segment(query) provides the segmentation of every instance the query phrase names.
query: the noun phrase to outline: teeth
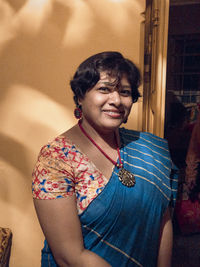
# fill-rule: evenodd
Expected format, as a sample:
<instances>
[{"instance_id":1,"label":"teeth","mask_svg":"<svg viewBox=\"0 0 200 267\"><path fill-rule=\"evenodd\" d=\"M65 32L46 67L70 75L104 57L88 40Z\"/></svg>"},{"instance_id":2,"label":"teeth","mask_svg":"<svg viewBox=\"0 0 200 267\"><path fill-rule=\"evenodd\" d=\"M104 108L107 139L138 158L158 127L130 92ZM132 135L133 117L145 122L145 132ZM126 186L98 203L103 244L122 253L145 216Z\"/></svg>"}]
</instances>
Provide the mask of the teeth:
<instances>
[{"instance_id":1,"label":"teeth","mask_svg":"<svg viewBox=\"0 0 200 267\"><path fill-rule=\"evenodd\" d=\"M120 113L119 112L109 111L107 112L110 114L119 114L120 116Z\"/></svg>"},{"instance_id":2,"label":"teeth","mask_svg":"<svg viewBox=\"0 0 200 267\"><path fill-rule=\"evenodd\" d=\"M120 114L120 112L118 111L105 111L105 112L113 114Z\"/></svg>"}]
</instances>

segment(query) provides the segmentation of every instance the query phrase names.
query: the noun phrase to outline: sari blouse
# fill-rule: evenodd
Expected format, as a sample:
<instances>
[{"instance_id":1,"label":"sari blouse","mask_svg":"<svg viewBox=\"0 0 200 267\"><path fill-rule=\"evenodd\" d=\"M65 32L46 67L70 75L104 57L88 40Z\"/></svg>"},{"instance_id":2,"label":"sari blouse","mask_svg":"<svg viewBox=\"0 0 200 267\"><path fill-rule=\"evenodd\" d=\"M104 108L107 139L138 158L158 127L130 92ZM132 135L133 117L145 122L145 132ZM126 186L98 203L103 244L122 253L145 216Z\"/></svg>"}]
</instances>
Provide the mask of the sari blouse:
<instances>
[{"instance_id":1,"label":"sari blouse","mask_svg":"<svg viewBox=\"0 0 200 267\"><path fill-rule=\"evenodd\" d=\"M120 153L124 168L133 173L137 182L134 187L126 187L119 181L118 176L119 169L115 166L109 181L103 175L79 148L64 136L59 136L41 149L38 159L33 172L33 181L32 185L33 197L37 199L54 199L71 196L76 193L77 205L77 209L82 229L84 244L85 248L90 250L102 257L113 267L133 266L156 267L158 253L160 228L163 215L169 205L174 206L176 195L178 181L176 168L171 161L168 149L167 141L152 134L128 130L124 128L119 129L121 147L120 148ZM46 241L42 254L42 267L49 266L57 266L54 260L50 249ZM47 261L50 261L52 265L48 265Z\"/></svg>"}]
</instances>

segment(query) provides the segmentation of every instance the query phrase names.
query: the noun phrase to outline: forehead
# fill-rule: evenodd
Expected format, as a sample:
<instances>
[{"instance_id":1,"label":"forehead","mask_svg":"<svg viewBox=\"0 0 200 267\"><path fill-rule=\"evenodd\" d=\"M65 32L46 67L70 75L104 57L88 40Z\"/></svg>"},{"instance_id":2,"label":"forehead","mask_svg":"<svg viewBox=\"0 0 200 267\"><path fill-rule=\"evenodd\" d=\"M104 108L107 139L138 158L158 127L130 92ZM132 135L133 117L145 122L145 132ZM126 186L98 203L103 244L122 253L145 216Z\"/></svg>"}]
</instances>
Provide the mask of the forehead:
<instances>
[{"instance_id":1,"label":"forehead","mask_svg":"<svg viewBox=\"0 0 200 267\"><path fill-rule=\"evenodd\" d=\"M109 73L105 71L106 72L100 72L100 78L98 82L99 83L108 83L115 84L117 83L130 85L127 78L125 74L123 75L122 76L119 82L119 78L118 77L114 75L110 75Z\"/></svg>"}]
</instances>

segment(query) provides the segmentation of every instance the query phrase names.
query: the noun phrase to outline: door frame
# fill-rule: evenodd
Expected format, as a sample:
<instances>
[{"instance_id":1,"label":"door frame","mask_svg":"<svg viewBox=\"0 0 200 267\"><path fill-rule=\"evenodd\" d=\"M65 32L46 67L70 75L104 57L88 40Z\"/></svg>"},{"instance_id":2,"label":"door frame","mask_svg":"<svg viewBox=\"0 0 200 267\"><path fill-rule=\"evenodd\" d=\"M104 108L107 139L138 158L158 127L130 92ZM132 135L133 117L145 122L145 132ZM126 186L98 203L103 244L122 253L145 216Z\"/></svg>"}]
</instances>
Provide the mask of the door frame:
<instances>
[{"instance_id":1,"label":"door frame","mask_svg":"<svg viewBox=\"0 0 200 267\"><path fill-rule=\"evenodd\" d=\"M145 25L145 47L144 56L145 60L144 65L144 74L143 109L143 130L150 132L160 137L164 137L165 109L166 83L167 61L168 28L169 12L169 0L146 0Z\"/></svg>"}]
</instances>

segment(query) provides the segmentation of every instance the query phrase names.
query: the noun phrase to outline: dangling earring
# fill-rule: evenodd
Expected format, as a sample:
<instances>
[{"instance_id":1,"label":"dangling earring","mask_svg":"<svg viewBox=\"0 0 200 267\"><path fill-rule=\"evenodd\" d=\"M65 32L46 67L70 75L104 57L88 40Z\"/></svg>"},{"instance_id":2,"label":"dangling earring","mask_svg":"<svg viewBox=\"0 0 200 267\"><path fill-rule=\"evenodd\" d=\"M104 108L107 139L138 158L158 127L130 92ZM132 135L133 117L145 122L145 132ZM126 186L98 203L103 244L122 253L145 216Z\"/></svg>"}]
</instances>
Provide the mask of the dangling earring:
<instances>
[{"instance_id":1,"label":"dangling earring","mask_svg":"<svg viewBox=\"0 0 200 267\"><path fill-rule=\"evenodd\" d=\"M77 105L74 111L74 115L76 119L81 119L82 115L82 110L80 105Z\"/></svg>"},{"instance_id":2,"label":"dangling earring","mask_svg":"<svg viewBox=\"0 0 200 267\"><path fill-rule=\"evenodd\" d=\"M123 123L126 124L128 120L128 118L124 119Z\"/></svg>"}]
</instances>

